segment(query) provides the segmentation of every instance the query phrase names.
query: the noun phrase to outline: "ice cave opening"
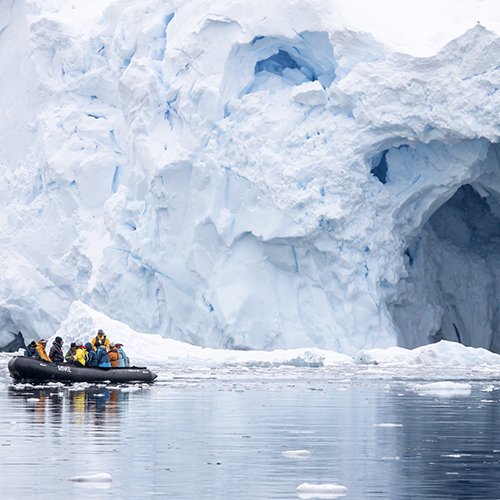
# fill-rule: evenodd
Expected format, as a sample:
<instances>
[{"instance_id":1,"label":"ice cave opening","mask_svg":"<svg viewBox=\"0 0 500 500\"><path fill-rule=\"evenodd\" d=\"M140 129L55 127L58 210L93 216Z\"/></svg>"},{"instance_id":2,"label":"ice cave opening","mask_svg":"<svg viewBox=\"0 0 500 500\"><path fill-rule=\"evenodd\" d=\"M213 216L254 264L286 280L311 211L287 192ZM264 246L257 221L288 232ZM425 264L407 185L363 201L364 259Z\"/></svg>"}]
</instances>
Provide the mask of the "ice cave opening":
<instances>
[{"instance_id":1,"label":"ice cave opening","mask_svg":"<svg viewBox=\"0 0 500 500\"><path fill-rule=\"evenodd\" d=\"M494 197L479 186L474 186L482 193L482 197L472 185L467 184L460 187L452 197L438 209L433 214L405 252L405 262L408 275L399 281L396 301L389 306L399 337L399 346L412 348L441 340L456 341L468 346L485 348L500 354L500 213L498 204Z\"/></svg>"},{"instance_id":2,"label":"ice cave opening","mask_svg":"<svg viewBox=\"0 0 500 500\"><path fill-rule=\"evenodd\" d=\"M254 81L248 89L246 93L251 93L263 90L275 91L287 86L299 85L308 81L314 81L318 79L314 67L305 63L295 56L295 58L287 51L280 48L278 52L267 58L258 61L255 66L254 73Z\"/></svg>"}]
</instances>

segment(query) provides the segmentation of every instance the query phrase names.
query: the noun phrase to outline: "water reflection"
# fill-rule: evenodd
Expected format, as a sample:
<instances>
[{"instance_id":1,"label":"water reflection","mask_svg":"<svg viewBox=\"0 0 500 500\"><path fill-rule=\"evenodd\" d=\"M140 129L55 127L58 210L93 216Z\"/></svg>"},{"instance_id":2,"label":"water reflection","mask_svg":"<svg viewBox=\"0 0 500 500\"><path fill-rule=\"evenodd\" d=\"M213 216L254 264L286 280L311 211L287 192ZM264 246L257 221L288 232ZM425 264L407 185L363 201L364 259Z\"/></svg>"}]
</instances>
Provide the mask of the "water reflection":
<instances>
[{"instance_id":1,"label":"water reflection","mask_svg":"<svg viewBox=\"0 0 500 500\"><path fill-rule=\"evenodd\" d=\"M500 474L500 391L483 389L486 384L476 383L469 394L446 399L415 393L407 383L397 381L360 383L349 381L331 383L327 380L295 380L286 382L253 379L243 383L214 379L195 385L190 382L176 382L144 388L11 386L6 392L0 391L0 481L2 471L14 478L0 498L32 499L34 489L29 491L22 481L28 475L55 498L80 496L84 486L86 499L126 498L132 500L151 498L252 500L258 498L288 500L299 497L296 488L302 484L346 486L346 499L381 500L415 500L458 499L497 500ZM112 479L108 490L96 490L93 484L81 486L69 478L108 472ZM307 450L307 459L298 460L292 450Z\"/></svg>"},{"instance_id":2,"label":"water reflection","mask_svg":"<svg viewBox=\"0 0 500 500\"><path fill-rule=\"evenodd\" d=\"M83 388L61 387L19 386L13 385L8 388L9 398L17 402L22 402L31 422L38 425L49 424L53 427L62 426L65 418L70 423L79 425L112 426L118 425L120 414L124 409L130 394L117 388L91 386Z\"/></svg>"},{"instance_id":3,"label":"water reflection","mask_svg":"<svg viewBox=\"0 0 500 500\"><path fill-rule=\"evenodd\" d=\"M392 480L401 498L411 498L401 489L412 490L412 498L471 499L499 499L498 493L500 469L500 435L497 423L500 417L499 391L493 391L486 402L478 398L464 397L457 397L447 400L430 396L410 397L398 397L393 393L390 398L392 412L406 431L395 434L396 439L393 443L399 456Z\"/></svg>"}]
</instances>

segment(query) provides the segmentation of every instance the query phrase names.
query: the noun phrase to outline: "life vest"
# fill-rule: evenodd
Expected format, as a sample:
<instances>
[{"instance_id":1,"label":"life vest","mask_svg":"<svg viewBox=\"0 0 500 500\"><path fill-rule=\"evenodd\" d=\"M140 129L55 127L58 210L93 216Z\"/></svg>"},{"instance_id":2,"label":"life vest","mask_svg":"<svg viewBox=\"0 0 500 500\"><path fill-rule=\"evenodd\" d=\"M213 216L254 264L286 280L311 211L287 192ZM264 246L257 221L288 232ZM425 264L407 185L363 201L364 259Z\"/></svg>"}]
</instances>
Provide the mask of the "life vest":
<instances>
[{"instance_id":1,"label":"life vest","mask_svg":"<svg viewBox=\"0 0 500 500\"><path fill-rule=\"evenodd\" d=\"M100 346L104 346L108 351L109 347L109 340L106 336L106 334L104 334L99 338L98 334L97 336L92 339L92 345L96 351Z\"/></svg>"}]
</instances>

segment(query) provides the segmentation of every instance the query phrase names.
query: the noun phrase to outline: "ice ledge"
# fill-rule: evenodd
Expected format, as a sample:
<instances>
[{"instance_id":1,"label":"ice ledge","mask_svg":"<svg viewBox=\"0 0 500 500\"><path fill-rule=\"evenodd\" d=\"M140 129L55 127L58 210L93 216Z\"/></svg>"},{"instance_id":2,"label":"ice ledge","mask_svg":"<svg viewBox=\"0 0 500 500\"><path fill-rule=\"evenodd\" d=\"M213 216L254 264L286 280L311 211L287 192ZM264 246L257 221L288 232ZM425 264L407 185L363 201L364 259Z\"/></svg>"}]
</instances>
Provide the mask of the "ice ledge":
<instances>
[{"instance_id":1,"label":"ice ledge","mask_svg":"<svg viewBox=\"0 0 500 500\"><path fill-rule=\"evenodd\" d=\"M304 83L296 87L292 91L292 97L295 102L312 107L317 106L325 105L327 102L327 96L325 91L319 81L313 81Z\"/></svg>"}]
</instances>

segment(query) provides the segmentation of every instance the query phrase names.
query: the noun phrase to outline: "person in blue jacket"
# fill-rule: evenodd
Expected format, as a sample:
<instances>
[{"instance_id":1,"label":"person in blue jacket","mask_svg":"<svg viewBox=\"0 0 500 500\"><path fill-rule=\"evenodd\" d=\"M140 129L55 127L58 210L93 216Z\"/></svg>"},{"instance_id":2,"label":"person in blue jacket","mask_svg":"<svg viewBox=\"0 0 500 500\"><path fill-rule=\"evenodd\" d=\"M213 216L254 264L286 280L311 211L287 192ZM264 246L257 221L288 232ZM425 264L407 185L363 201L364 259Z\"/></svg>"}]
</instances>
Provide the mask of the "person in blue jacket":
<instances>
[{"instance_id":1,"label":"person in blue jacket","mask_svg":"<svg viewBox=\"0 0 500 500\"><path fill-rule=\"evenodd\" d=\"M117 367L128 367L130 366L130 362L128 357L123 349L122 345L123 344L119 343L114 345L118 348L119 355L120 355Z\"/></svg>"},{"instance_id":2,"label":"person in blue jacket","mask_svg":"<svg viewBox=\"0 0 500 500\"><path fill-rule=\"evenodd\" d=\"M102 346L99 346L96 352L98 362L98 366L102 368L111 368L111 365L107 349L104 345L100 345Z\"/></svg>"},{"instance_id":3,"label":"person in blue jacket","mask_svg":"<svg viewBox=\"0 0 500 500\"><path fill-rule=\"evenodd\" d=\"M87 365L85 366L92 367L98 367L99 363L97 358L97 354L92 345L89 341L85 345L85 347L87 351Z\"/></svg>"},{"instance_id":4,"label":"person in blue jacket","mask_svg":"<svg viewBox=\"0 0 500 500\"><path fill-rule=\"evenodd\" d=\"M37 359L41 359L40 354L39 354L37 349L36 342L33 340L26 348L24 352L24 356L27 357L31 357Z\"/></svg>"}]
</instances>

